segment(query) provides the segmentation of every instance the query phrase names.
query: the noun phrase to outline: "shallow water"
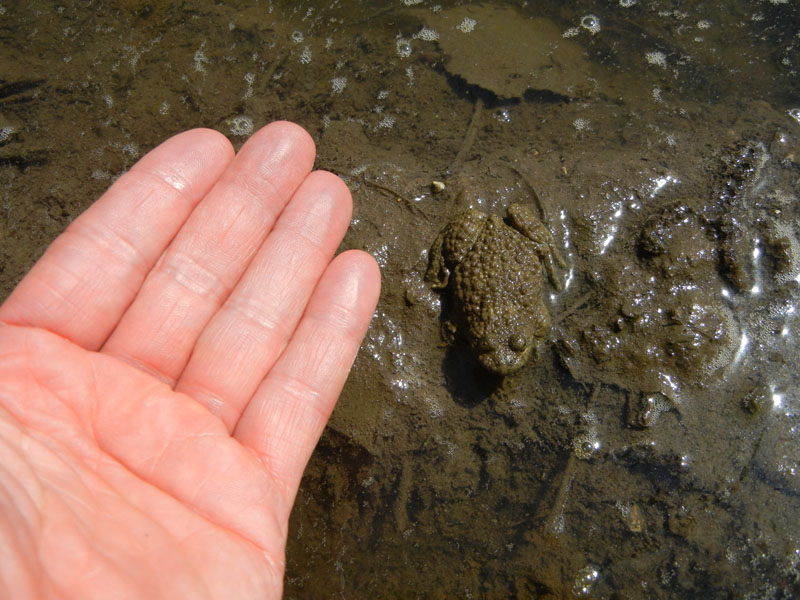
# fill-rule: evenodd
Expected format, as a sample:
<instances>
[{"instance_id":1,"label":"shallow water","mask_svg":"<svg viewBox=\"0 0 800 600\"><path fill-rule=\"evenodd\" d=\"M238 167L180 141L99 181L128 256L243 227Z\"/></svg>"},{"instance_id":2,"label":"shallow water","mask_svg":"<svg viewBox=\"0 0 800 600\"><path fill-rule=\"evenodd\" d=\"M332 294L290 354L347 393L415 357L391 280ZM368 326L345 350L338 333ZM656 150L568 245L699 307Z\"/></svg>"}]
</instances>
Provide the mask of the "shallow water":
<instances>
[{"instance_id":1,"label":"shallow water","mask_svg":"<svg viewBox=\"0 0 800 600\"><path fill-rule=\"evenodd\" d=\"M2 81L0 85L0 260L3 297L59 232L143 153L174 132L197 126L214 126L240 145L255 128L278 118L295 120L310 130L319 147L318 165L345 177L355 197L354 221L343 246L365 248L381 263L385 288L361 354L300 489L289 539L286 598L491 598L790 598L800 591L800 454L797 368L800 154L800 7L790 0L747 2L517 2L463 6L457 2L197 2L183 6L157 1L0 3ZM558 271L565 290L541 282L552 329L525 368L502 379L484 372L458 330L451 345L443 341L441 325L456 313L458 298L423 279L436 233L467 206L502 215L512 202L527 203L548 227L567 265ZM431 182L443 181L445 190L434 194Z\"/></svg>"}]
</instances>

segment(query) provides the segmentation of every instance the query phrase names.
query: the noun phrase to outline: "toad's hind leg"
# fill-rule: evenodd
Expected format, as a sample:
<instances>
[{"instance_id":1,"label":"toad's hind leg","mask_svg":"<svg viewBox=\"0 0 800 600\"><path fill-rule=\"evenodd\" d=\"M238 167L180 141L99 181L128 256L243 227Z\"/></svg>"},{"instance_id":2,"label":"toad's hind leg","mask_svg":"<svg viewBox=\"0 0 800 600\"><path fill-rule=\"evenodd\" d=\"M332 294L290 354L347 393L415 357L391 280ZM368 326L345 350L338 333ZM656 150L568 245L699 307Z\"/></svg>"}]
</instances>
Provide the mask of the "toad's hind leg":
<instances>
[{"instance_id":1,"label":"toad's hind leg","mask_svg":"<svg viewBox=\"0 0 800 600\"><path fill-rule=\"evenodd\" d=\"M557 290L563 289L563 285L556 272L556 262L562 269L566 267L566 263L555 243L550 232L545 226L526 206L519 204L512 204L508 209L508 213L512 226L534 243L536 252L542 261L552 284Z\"/></svg>"},{"instance_id":2,"label":"toad's hind leg","mask_svg":"<svg viewBox=\"0 0 800 600\"><path fill-rule=\"evenodd\" d=\"M433 289L443 289L447 286L451 270L461 263L470 251L486 225L487 215L479 210L470 209L458 215L443 229L437 237L430 252L430 265L426 273L426 280L433 282Z\"/></svg>"}]
</instances>

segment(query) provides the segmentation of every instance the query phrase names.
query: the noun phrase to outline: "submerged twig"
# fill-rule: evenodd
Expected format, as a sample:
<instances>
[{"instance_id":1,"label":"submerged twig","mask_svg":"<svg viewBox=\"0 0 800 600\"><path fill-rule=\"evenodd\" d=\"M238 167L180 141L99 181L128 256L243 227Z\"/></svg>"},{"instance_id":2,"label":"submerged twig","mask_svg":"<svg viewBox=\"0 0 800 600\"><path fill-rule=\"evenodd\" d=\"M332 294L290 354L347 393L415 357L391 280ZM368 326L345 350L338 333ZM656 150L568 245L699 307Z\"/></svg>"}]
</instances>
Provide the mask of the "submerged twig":
<instances>
[{"instance_id":1,"label":"submerged twig","mask_svg":"<svg viewBox=\"0 0 800 600\"><path fill-rule=\"evenodd\" d=\"M471 119L460 148L455 158L447 170L452 174L463 161L467 154L470 150L476 138L480 122L481 115L483 108L483 100L477 97Z\"/></svg>"},{"instance_id":2,"label":"submerged twig","mask_svg":"<svg viewBox=\"0 0 800 600\"><path fill-rule=\"evenodd\" d=\"M561 322L579 310L585 305L595 292L592 290L583 295L570 305L570 306L553 318L552 323L555 325Z\"/></svg>"},{"instance_id":3,"label":"submerged twig","mask_svg":"<svg viewBox=\"0 0 800 600\"><path fill-rule=\"evenodd\" d=\"M552 535L557 536L562 533L565 525L564 520L564 512L565 512L569 494L575 474L577 459L572 451L569 457L561 476L557 491L546 520L546 531Z\"/></svg>"},{"instance_id":4,"label":"submerged twig","mask_svg":"<svg viewBox=\"0 0 800 600\"><path fill-rule=\"evenodd\" d=\"M360 174L360 179L361 183L374 188L392 197L396 200L402 201L408 208L412 212L420 215L429 220L428 215L418 207L412 199L390 187L368 178L364 174ZM346 182L347 182L352 175L347 175L336 169L328 166L323 166L321 168L335 174Z\"/></svg>"},{"instance_id":5,"label":"submerged twig","mask_svg":"<svg viewBox=\"0 0 800 600\"><path fill-rule=\"evenodd\" d=\"M545 223L550 223L549 216L549 211L537 193L535 188L529 178L519 170L513 166L510 165L506 165L508 169L514 172L525 184L529 189L539 212L541 220Z\"/></svg>"},{"instance_id":6,"label":"submerged twig","mask_svg":"<svg viewBox=\"0 0 800 600\"><path fill-rule=\"evenodd\" d=\"M277 71L283 64L288 57L288 52L283 52L278 55L276 60L271 64L269 70L265 74L264 78L267 82L271 81Z\"/></svg>"},{"instance_id":7,"label":"submerged twig","mask_svg":"<svg viewBox=\"0 0 800 600\"><path fill-rule=\"evenodd\" d=\"M403 201L411 211L424 217L427 219L427 215L419 208L416 205L411 199L391 188L362 176L363 183L369 185L396 198L395 199Z\"/></svg>"}]
</instances>

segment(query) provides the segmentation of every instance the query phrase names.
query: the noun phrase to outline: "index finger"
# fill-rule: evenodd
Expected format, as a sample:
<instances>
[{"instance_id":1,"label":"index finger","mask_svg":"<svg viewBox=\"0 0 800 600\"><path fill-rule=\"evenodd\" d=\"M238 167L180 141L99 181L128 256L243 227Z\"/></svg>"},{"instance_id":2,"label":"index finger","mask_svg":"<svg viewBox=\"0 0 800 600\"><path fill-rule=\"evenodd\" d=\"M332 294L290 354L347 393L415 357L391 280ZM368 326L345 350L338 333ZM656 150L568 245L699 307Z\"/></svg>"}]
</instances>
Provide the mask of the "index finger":
<instances>
[{"instance_id":1,"label":"index finger","mask_svg":"<svg viewBox=\"0 0 800 600\"><path fill-rule=\"evenodd\" d=\"M179 134L163 143L143 157L56 239L0 308L0 322L44 328L89 349L98 349L110 334L138 291L145 277L194 208L220 176L233 158L233 149L227 138L214 130L196 129Z\"/></svg>"}]
</instances>

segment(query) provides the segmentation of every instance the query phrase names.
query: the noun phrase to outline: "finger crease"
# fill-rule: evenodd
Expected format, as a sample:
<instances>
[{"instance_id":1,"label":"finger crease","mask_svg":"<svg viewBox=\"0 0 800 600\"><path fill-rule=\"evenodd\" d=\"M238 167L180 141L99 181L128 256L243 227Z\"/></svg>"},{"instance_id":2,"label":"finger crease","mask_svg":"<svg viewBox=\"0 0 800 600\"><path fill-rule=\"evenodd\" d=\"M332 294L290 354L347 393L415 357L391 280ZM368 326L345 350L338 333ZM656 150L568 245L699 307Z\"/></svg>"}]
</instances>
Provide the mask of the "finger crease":
<instances>
[{"instance_id":1,"label":"finger crease","mask_svg":"<svg viewBox=\"0 0 800 600\"><path fill-rule=\"evenodd\" d=\"M224 284L220 277L211 269L202 264L191 256L182 252L174 251L166 254L163 261L158 265L156 269L178 285L198 296L205 297L210 296L215 300L228 292L230 288Z\"/></svg>"}]
</instances>

